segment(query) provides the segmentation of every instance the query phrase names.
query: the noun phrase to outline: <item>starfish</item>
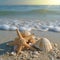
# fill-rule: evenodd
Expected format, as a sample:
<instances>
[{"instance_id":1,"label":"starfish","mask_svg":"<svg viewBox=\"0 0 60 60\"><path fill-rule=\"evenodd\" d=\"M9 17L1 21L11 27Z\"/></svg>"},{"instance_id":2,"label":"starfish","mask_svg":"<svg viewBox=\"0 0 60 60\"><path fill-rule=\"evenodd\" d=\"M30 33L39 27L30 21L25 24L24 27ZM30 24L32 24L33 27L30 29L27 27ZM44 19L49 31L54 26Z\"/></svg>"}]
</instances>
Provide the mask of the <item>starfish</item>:
<instances>
[{"instance_id":1,"label":"starfish","mask_svg":"<svg viewBox=\"0 0 60 60\"><path fill-rule=\"evenodd\" d=\"M35 35L23 36L19 30L17 28L16 30L18 37L16 37L14 41L8 44L10 45L17 46L16 50L17 54L18 55L19 55L22 49L25 48L27 49L28 48L32 50L36 50L31 46L30 47L29 43L33 43L34 44L36 40L33 38L34 36Z\"/></svg>"}]
</instances>

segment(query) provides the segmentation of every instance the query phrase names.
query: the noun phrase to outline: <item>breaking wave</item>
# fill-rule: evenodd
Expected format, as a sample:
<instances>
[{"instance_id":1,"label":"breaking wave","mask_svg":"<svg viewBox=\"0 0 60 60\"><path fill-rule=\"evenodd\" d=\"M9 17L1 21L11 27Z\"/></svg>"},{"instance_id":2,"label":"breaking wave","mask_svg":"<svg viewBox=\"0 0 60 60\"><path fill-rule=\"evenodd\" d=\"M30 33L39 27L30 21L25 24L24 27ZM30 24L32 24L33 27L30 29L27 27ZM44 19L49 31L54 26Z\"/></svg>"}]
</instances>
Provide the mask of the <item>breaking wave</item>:
<instances>
[{"instance_id":1,"label":"breaking wave","mask_svg":"<svg viewBox=\"0 0 60 60\"><path fill-rule=\"evenodd\" d=\"M11 21L13 22L11 22L7 24L6 23L4 24L0 24L0 30L4 30L13 31L17 29L17 27L20 31L25 30L29 31L33 30L46 31L47 31L60 32L60 24L57 20L57 22L50 22L46 23L48 22L44 23L32 21L27 21L23 22L25 21L21 22ZM34 24L33 25L33 23L34 23Z\"/></svg>"}]
</instances>

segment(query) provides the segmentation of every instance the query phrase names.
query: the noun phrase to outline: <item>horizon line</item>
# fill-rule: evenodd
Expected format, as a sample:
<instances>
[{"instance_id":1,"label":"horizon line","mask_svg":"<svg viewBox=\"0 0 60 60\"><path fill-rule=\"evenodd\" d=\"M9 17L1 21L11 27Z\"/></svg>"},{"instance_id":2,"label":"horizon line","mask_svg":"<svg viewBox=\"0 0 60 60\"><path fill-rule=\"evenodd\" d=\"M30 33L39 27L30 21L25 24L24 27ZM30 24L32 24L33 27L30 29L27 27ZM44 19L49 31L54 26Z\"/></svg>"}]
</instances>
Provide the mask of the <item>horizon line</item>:
<instances>
[{"instance_id":1,"label":"horizon line","mask_svg":"<svg viewBox=\"0 0 60 60\"><path fill-rule=\"evenodd\" d=\"M23 6L25 5L26 6L27 5L27 6L40 6L40 5L27 5L27 4L19 4ZM5 5L5 6L18 6L18 5ZM48 5L48 6L56 6L56 5ZM41 4L42 7L44 4ZM4 5L0 5L0 6L4 6ZM45 4L45 6L48 4ZM58 6L58 5L57 6Z\"/></svg>"}]
</instances>

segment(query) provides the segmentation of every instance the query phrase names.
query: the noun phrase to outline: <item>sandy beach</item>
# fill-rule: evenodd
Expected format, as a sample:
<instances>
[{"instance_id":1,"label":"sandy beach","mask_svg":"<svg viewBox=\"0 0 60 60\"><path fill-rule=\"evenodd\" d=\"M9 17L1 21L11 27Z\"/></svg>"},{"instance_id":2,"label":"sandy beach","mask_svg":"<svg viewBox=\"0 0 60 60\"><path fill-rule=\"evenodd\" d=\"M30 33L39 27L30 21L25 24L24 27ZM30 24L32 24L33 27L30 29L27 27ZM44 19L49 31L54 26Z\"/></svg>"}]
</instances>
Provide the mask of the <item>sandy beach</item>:
<instances>
[{"instance_id":1,"label":"sandy beach","mask_svg":"<svg viewBox=\"0 0 60 60\"><path fill-rule=\"evenodd\" d=\"M60 60L60 12L59 12L60 10L60 6L52 6L44 5L40 6L39 4L39 6L35 5L37 6L31 5L32 6L28 5L18 5L14 6L13 5L9 6L0 6L0 60ZM19 29L31 31L32 35L34 33L35 36L40 38L43 37L41 38L46 38L50 41L52 45L56 44L54 48L53 47L53 51L47 53L43 51L38 50L34 51L26 49L27 50L22 50L21 54L17 57L16 55L13 56L9 54L13 51L12 49L14 48L10 46L7 46L7 43L14 40L14 39L17 35L16 31L15 31L17 27ZM56 46L57 44L57 48Z\"/></svg>"},{"instance_id":2,"label":"sandy beach","mask_svg":"<svg viewBox=\"0 0 60 60\"><path fill-rule=\"evenodd\" d=\"M1 51L2 49L0 49L0 57L2 60L52 60L48 57L49 55L43 52L40 51L34 51L33 53L31 50L28 50L29 51L25 50L25 51L22 51L22 54L18 58L16 56L10 56L7 54L3 52L2 54L2 51ZM45 37L48 38L51 41L51 43L57 43L58 44L58 47L57 48L60 49L60 33L55 33L55 32L42 32L42 31L37 31L36 30L34 31L33 29L32 33L34 33L36 37ZM6 42L8 42L14 40L14 39L17 36L16 31L0 31L0 48L1 48L2 45L3 45L3 47L4 47L4 44L6 44ZM5 49L7 49L5 52L7 52L8 49L8 47L5 46ZM59 59L56 59L56 60L59 60ZM26 53L28 53L26 54ZM27 57L29 57L27 58ZM43 57L45 57L43 58ZM4 49L4 48L3 48ZM23 57L22 57L23 56ZM52 58L53 59L53 58Z\"/></svg>"}]
</instances>

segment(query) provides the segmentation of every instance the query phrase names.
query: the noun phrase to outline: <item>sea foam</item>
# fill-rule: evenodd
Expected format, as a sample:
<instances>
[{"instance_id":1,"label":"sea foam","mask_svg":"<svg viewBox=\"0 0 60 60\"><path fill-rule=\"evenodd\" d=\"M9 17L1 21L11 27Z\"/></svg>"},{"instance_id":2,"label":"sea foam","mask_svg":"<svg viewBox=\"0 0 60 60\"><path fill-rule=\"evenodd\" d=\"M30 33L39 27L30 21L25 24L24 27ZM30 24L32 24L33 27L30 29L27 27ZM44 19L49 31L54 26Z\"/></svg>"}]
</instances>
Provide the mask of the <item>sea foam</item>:
<instances>
[{"instance_id":1,"label":"sea foam","mask_svg":"<svg viewBox=\"0 0 60 60\"><path fill-rule=\"evenodd\" d=\"M58 22L47 22L49 23L45 22L42 24L41 22L31 21L24 21L26 22L22 21L21 22L17 21L13 21L11 22L7 23L9 24L3 23L5 24L0 24L0 30L6 30L13 31L17 29L17 27L20 31L25 30L29 31L33 30L46 31L47 31L60 32L60 23Z\"/></svg>"}]
</instances>

